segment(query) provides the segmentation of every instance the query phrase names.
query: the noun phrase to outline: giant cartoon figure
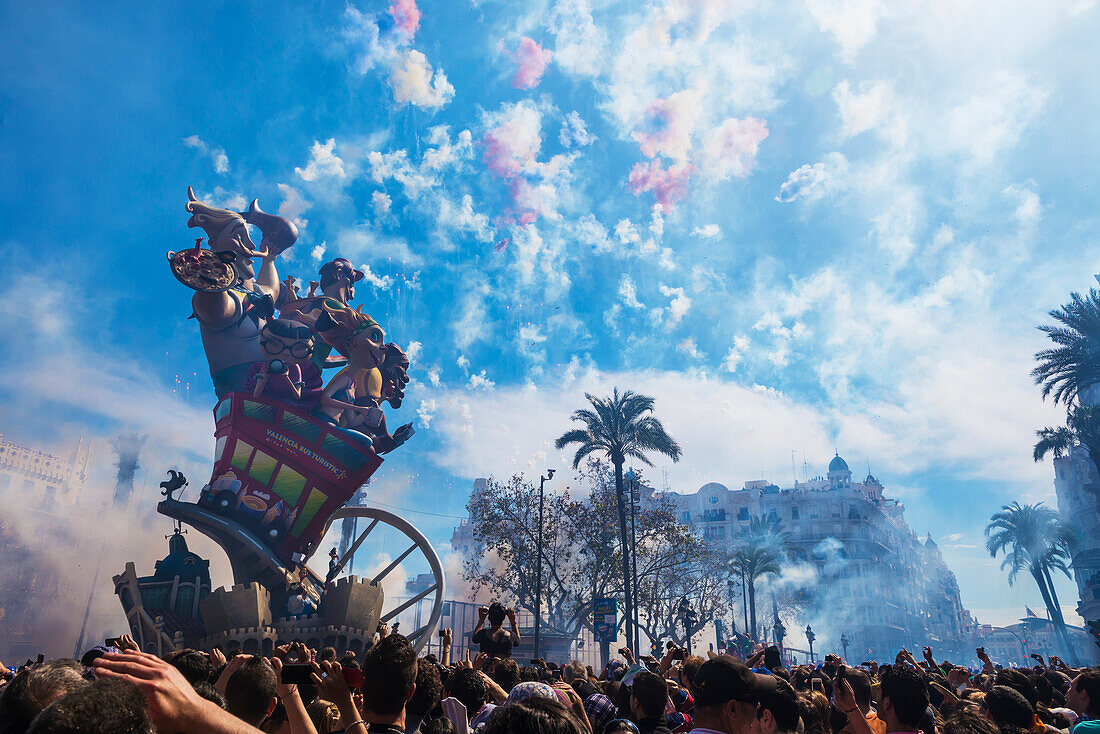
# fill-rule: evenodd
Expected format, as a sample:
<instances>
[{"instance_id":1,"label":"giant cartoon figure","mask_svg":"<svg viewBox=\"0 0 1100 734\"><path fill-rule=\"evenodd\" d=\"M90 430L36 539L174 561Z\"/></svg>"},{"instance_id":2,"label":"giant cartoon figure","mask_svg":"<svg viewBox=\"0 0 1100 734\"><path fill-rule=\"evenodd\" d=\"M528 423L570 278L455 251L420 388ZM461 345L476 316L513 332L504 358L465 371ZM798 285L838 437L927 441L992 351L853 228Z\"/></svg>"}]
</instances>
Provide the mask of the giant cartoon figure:
<instances>
[{"instance_id":1,"label":"giant cartoon figure","mask_svg":"<svg viewBox=\"0 0 1100 734\"><path fill-rule=\"evenodd\" d=\"M275 267L275 258L296 241L298 234L295 224L284 218L264 213L255 199L245 214L212 207L198 200L189 186L186 209L191 215L187 226L202 228L206 234L211 250L202 250L198 241L194 249L168 254L173 271L179 280L196 291L192 299L193 317L197 320L215 391L219 398L243 388L250 366L266 358L259 341L263 326L272 318L281 287ZM256 225L263 234L259 250L250 239L247 224ZM258 275L253 268L253 258L262 258Z\"/></svg>"},{"instance_id":2,"label":"giant cartoon figure","mask_svg":"<svg viewBox=\"0 0 1100 734\"><path fill-rule=\"evenodd\" d=\"M186 209L191 215L187 225L203 229L211 247L203 249L200 237L193 248L167 253L175 277L196 292L191 299L218 399L214 410L216 447L213 471L194 505L169 498L159 506L162 513L187 522L219 542L229 555L237 582L259 580L280 600L302 586L315 602L324 580L313 579L303 563L317 547L330 518L376 472L384 455L404 443L414 432L410 423L390 433L381 406L401 407L410 363L401 348L385 341L385 332L371 317L346 305L363 274L341 257L323 265L320 275L324 295L299 298L292 279L279 283L274 259L297 240L297 230L289 220L262 212L255 201L245 213L214 208L198 201L189 187ZM321 368L343 366L322 391ZM259 248L251 241L247 224L255 224L263 234ZM324 359L329 349L338 353L338 359ZM253 268L253 258L262 259L258 274Z\"/></svg>"}]
</instances>

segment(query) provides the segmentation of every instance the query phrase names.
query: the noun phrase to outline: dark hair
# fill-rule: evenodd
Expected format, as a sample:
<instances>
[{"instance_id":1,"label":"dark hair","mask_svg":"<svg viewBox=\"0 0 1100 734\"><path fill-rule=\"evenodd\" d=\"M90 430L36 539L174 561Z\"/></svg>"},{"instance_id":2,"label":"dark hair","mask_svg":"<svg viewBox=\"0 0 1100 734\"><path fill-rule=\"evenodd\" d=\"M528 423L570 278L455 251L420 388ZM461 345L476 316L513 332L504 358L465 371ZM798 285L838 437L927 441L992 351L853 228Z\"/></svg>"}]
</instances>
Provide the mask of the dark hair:
<instances>
[{"instance_id":1,"label":"dark hair","mask_svg":"<svg viewBox=\"0 0 1100 734\"><path fill-rule=\"evenodd\" d=\"M446 688L447 692L463 704L470 716L477 712L487 700L488 696L487 687L479 671L467 668L463 668L453 672L448 680Z\"/></svg>"},{"instance_id":2,"label":"dark hair","mask_svg":"<svg viewBox=\"0 0 1100 734\"><path fill-rule=\"evenodd\" d=\"M206 655L193 649L185 649L169 654L164 660L178 669L193 687L202 682L210 682L214 667Z\"/></svg>"},{"instance_id":3,"label":"dark hair","mask_svg":"<svg viewBox=\"0 0 1100 734\"><path fill-rule=\"evenodd\" d=\"M1051 683L1042 673L1034 672L1027 676L1036 694L1036 700L1032 702L1034 706L1041 703L1045 706L1051 706L1055 693Z\"/></svg>"},{"instance_id":4,"label":"dark hair","mask_svg":"<svg viewBox=\"0 0 1100 734\"><path fill-rule=\"evenodd\" d=\"M36 715L59 698L88 686L89 682L83 677L81 666L74 660L53 660L19 672L0 693L0 734L23 734Z\"/></svg>"},{"instance_id":5,"label":"dark hair","mask_svg":"<svg viewBox=\"0 0 1100 734\"><path fill-rule=\"evenodd\" d=\"M661 716L668 698L668 687L664 680L659 676L648 671L641 671L635 675L630 687L632 697L637 700L640 708L647 718L653 718Z\"/></svg>"},{"instance_id":6,"label":"dark hair","mask_svg":"<svg viewBox=\"0 0 1100 734\"><path fill-rule=\"evenodd\" d=\"M422 717L426 715L440 703L443 687L438 666L424 659L418 662L414 694L405 706L406 710L409 714Z\"/></svg>"},{"instance_id":7,"label":"dark hair","mask_svg":"<svg viewBox=\"0 0 1100 734\"><path fill-rule=\"evenodd\" d=\"M225 698L211 683L203 681L193 685L195 691L201 698L214 703L224 710L227 706Z\"/></svg>"},{"instance_id":8,"label":"dark hair","mask_svg":"<svg viewBox=\"0 0 1100 734\"><path fill-rule=\"evenodd\" d=\"M494 627L500 626L507 616L507 612L504 606L498 602L492 602L489 607L487 616L489 623Z\"/></svg>"},{"instance_id":9,"label":"dark hair","mask_svg":"<svg viewBox=\"0 0 1100 734\"><path fill-rule=\"evenodd\" d=\"M593 695L599 693L599 688L590 681L586 679L574 679L571 685L574 690L583 702Z\"/></svg>"},{"instance_id":10,"label":"dark hair","mask_svg":"<svg viewBox=\"0 0 1100 734\"><path fill-rule=\"evenodd\" d=\"M1010 726L1017 727L1025 730L1030 728L1034 721L1034 712L1026 698L1018 691L1013 688L1003 685L995 685L986 695L983 703L997 727Z\"/></svg>"},{"instance_id":11,"label":"dark hair","mask_svg":"<svg viewBox=\"0 0 1100 734\"><path fill-rule=\"evenodd\" d=\"M1089 697L1089 710L1084 713L1091 716L1100 711L1100 670L1094 668L1090 668L1082 671L1075 679L1073 684L1076 691L1086 693Z\"/></svg>"},{"instance_id":12,"label":"dark hair","mask_svg":"<svg viewBox=\"0 0 1100 734\"><path fill-rule=\"evenodd\" d=\"M692 655L685 658L682 667L682 677L687 682L687 686L692 694L695 695L694 684L694 678L699 669L705 661L702 657Z\"/></svg>"},{"instance_id":13,"label":"dark hair","mask_svg":"<svg viewBox=\"0 0 1100 734\"><path fill-rule=\"evenodd\" d=\"M1006 686L1015 690L1021 694L1028 702L1033 709L1039 699L1034 685L1027 674L1017 669L1007 668L998 671L994 679L994 686Z\"/></svg>"},{"instance_id":14,"label":"dark hair","mask_svg":"<svg viewBox=\"0 0 1100 734\"><path fill-rule=\"evenodd\" d=\"M364 707L371 712L381 714L396 714L402 710L414 689L418 673L417 654L405 637L399 634L390 634L371 647L364 656L362 668L365 679L363 698Z\"/></svg>"},{"instance_id":15,"label":"dark hair","mask_svg":"<svg viewBox=\"0 0 1100 734\"><path fill-rule=\"evenodd\" d=\"M942 728L942 734L999 734L997 726L988 718L978 713L965 711L961 711L948 718Z\"/></svg>"},{"instance_id":16,"label":"dark hair","mask_svg":"<svg viewBox=\"0 0 1100 734\"><path fill-rule=\"evenodd\" d=\"M277 679L273 667L261 658L254 657L247 660L230 676L226 684L225 697L227 710L238 718L254 726L258 727L266 717L275 694Z\"/></svg>"},{"instance_id":17,"label":"dark hair","mask_svg":"<svg viewBox=\"0 0 1100 734\"><path fill-rule=\"evenodd\" d=\"M880 674L882 699L890 698L897 720L904 725L914 727L919 726L929 704L929 694L927 685L920 673L903 664L896 664L881 669Z\"/></svg>"},{"instance_id":18,"label":"dark hair","mask_svg":"<svg viewBox=\"0 0 1100 734\"><path fill-rule=\"evenodd\" d=\"M539 674L536 668L529 665L520 666L518 672L519 678L519 682L539 681Z\"/></svg>"},{"instance_id":19,"label":"dark hair","mask_svg":"<svg viewBox=\"0 0 1100 734\"><path fill-rule=\"evenodd\" d=\"M558 702L539 697L533 697L526 700L501 706L494 710L485 727L484 734L583 734L584 730L568 709Z\"/></svg>"},{"instance_id":20,"label":"dark hair","mask_svg":"<svg viewBox=\"0 0 1100 734\"><path fill-rule=\"evenodd\" d=\"M629 689L618 680L607 682L605 689L605 693L612 702L617 708L620 714L629 714L629 701L630 693Z\"/></svg>"},{"instance_id":21,"label":"dark hair","mask_svg":"<svg viewBox=\"0 0 1100 734\"><path fill-rule=\"evenodd\" d=\"M797 704L800 718L803 722L805 734L825 734L825 726L818 708L813 698L813 693L809 691L803 691L797 695Z\"/></svg>"},{"instance_id":22,"label":"dark hair","mask_svg":"<svg viewBox=\"0 0 1100 734\"><path fill-rule=\"evenodd\" d=\"M511 658L499 659L491 672L492 679L506 692L509 692L512 688L520 682L520 670L517 662Z\"/></svg>"},{"instance_id":23,"label":"dark hair","mask_svg":"<svg viewBox=\"0 0 1100 734\"><path fill-rule=\"evenodd\" d=\"M863 709L867 709L871 705L872 691L871 683L868 676L863 670L848 668L845 672L845 678L849 683L853 691L856 703Z\"/></svg>"},{"instance_id":24,"label":"dark hair","mask_svg":"<svg viewBox=\"0 0 1100 734\"><path fill-rule=\"evenodd\" d=\"M443 716L438 718L426 721L422 723L419 730L420 734L455 734L456 730L452 722L447 717Z\"/></svg>"},{"instance_id":25,"label":"dark hair","mask_svg":"<svg viewBox=\"0 0 1100 734\"><path fill-rule=\"evenodd\" d=\"M33 721L27 730L27 734L80 734L93 730L98 734L152 734L154 730L146 706L144 695L133 684L117 679L100 679L85 687L65 695L43 710Z\"/></svg>"},{"instance_id":26,"label":"dark hair","mask_svg":"<svg viewBox=\"0 0 1100 734\"><path fill-rule=\"evenodd\" d=\"M337 656L337 652L335 648L331 646L327 646L322 648L318 656L318 661L335 661Z\"/></svg>"},{"instance_id":27,"label":"dark hair","mask_svg":"<svg viewBox=\"0 0 1100 734\"><path fill-rule=\"evenodd\" d=\"M776 686L775 690L761 695L757 712L758 719L764 710L770 711L780 732L792 732L796 730L799 722L799 709L797 696L793 688L783 678L775 678Z\"/></svg>"},{"instance_id":28,"label":"dark hair","mask_svg":"<svg viewBox=\"0 0 1100 734\"><path fill-rule=\"evenodd\" d=\"M349 667L359 669L360 666L354 654L355 653L347 652L340 660L341 667Z\"/></svg>"},{"instance_id":29,"label":"dark hair","mask_svg":"<svg viewBox=\"0 0 1100 734\"><path fill-rule=\"evenodd\" d=\"M289 319L280 318L276 318L268 321L262 329L273 336L289 339L311 339L315 336L312 329L303 323Z\"/></svg>"}]
</instances>

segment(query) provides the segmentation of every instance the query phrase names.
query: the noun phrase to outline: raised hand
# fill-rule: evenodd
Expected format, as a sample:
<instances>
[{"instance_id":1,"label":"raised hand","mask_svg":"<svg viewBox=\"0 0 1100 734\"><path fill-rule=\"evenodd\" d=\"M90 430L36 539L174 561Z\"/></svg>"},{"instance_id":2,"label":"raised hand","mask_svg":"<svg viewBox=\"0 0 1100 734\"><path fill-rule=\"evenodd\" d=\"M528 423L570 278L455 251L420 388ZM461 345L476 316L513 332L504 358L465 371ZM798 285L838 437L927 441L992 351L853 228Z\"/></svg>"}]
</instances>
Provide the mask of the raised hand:
<instances>
[{"instance_id":1,"label":"raised hand","mask_svg":"<svg viewBox=\"0 0 1100 734\"><path fill-rule=\"evenodd\" d=\"M125 652L126 651L140 652L140 647L130 634L129 633L122 635L119 639L120 642L119 649Z\"/></svg>"},{"instance_id":2,"label":"raised hand","mask_svg":"<svg viewBox=\"0 0 1100 734\"><path fill-rule=\"evenodd\" d=\"M197 694L192 686L175 667L151 654L133 651L120 653L107 653L93 660L93 667L97 677L122 679L134 685L145 695L153 722L160 732L179 732L194 731L207 715L211 706L217 710L217 705L205 701Z\"/></svg>"}]
</instances>

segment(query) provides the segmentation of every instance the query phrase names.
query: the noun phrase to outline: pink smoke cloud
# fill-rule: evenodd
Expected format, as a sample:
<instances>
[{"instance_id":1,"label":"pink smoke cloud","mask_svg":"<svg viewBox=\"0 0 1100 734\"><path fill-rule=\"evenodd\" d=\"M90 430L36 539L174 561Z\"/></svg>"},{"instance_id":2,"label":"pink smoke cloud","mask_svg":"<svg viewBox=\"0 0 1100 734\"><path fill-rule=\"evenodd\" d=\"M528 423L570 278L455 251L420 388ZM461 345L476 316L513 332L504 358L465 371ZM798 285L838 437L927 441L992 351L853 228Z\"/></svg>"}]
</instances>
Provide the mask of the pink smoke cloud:
<instances>
[{"instance_id":1,"label":"pink smoke cloud","mask_svg":"<svg viewBox=\"0 0 1100 734\"><path fill-rule=\"evenodd\" d=\"M518 65L511 82L512 87L519 89L531 89L537 86L551 59L552 52L543 48L535 41L528 37L522 36L518 48L510 54L511 59Z\"/></svg>"},{"instance_id":2,"label":"pink smoke cloud","mask_svg":"<svg viewBox=\"0 0 1100 734\"><path fill-rule=\"evenodd\" d=\"M707 174L719 180L727 180L732 177L744 177L749 175L756 166L756 155L760 144L769 134L766 121L751 117L747 117L743 119L729 118L714 129L706 138L705 147L704 168Z\"/></svg>"},{"instance_id":3,"label":"pink smoke cloud","mask_svg":"<svg viewBox=\"0 0 1100 734\"><path fill-rule=\"evenodd\" d=\"M488 116L489 129L482 137L483 159L489 172L506 182L512 206L495 221L497 227L518 224L522 226L534 222L540 215L557 219L560 200L567 190L572 177L570 169L571 155L556 155L545 161L540 161L542 116L539 108L529 101L525 100L513 105L504 105L501 110Z\"/></svg>"},{"instance_id":4,"label":"pink smoke cloud","mask_svg":"<svg viewBox=\"0 0 1100 734\"><path fill-rule=\"evenodd\" d=\"M692 146L691 139L699 113L699 95L695 90L687 89L673 94L666 98L656 100L647 108L641 129L632 133L632 137L639 143L643 154L650 159L662 154L682 163L687 159Z\"/></svg>"},{"instance_id":5,"label":"pink smoke cloud","mask_svg":"<svg viewBox=\"0 0 1100 734\"><path fill-rule=\"evenodd\" d=\"M636 163L631 170L628 179L628 188L635 196L648 191L654 194L666 213L670 211L674 204L684 199L687 194L687 182L693 170L693 165L686 163L675 164L666 169L662 165L662 159Z\"/></svg>"},{"instance_id":6,"label":"pink smoke cloud","mask_svg":"<svg viewBox=\"0 0 1100 734\"><path fill-rule=\"evenodd\" d=\"M389 7L389 12L393 18L397 27L402 29L411 40L418 29L421 17L421 13L416 4L416 0L391 0Z\"/></svg>"}]
</instances>

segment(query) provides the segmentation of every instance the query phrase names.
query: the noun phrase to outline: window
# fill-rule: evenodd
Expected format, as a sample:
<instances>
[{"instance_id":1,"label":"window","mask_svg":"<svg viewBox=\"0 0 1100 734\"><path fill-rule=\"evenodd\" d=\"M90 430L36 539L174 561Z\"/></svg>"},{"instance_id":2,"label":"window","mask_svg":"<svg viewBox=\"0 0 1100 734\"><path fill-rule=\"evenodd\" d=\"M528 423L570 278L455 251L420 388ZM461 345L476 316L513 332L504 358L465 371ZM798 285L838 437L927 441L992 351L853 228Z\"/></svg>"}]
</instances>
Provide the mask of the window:
<instances>
[{"instance_id":1,"label":"window","mask_svg":"<svg viewBox=\"0 0 1100 734\"><path fill-rule=\"evenodd\" d=\"M750 519L748 508L744 507L740 507L738 511L737 519L741 521L746 521Z\"/></svg>"},{"instance_id":2,"label":"window","mask_svg":"<svg viewBox=\"0 0 1100 734\"><path fill-rule=\"evenodd\" d=\"M691 523L691 515L689 511L683 511L681 515L681 522L686 523Z\"/></svg>"},{"instance_id":3,"label":"window","mask_svg":"<svg viewBox=\"0 0 1100 734\"><path fill-rule=\"evenodd\" d=\"M799 507L791 507L791 520L799 520Z\"/></svg>"},{"instance_id":4,"label":"window","mask_svg":"<svg viewBox=\"0 0 1100 734\"><path fill-rule=\"evenodd\" d=\"M719 502L719 498L716 496L712 496L708 498L709 503L711 504L716 504Z\"/></svg>"}]
</instances>

